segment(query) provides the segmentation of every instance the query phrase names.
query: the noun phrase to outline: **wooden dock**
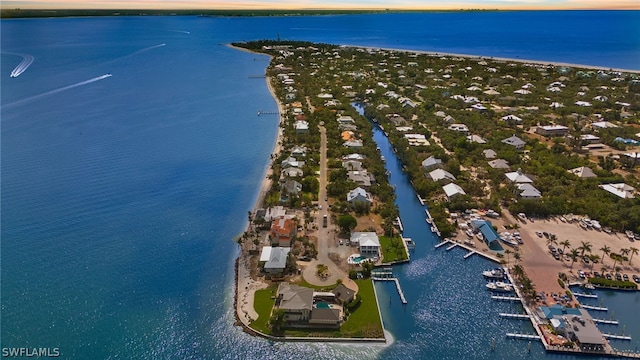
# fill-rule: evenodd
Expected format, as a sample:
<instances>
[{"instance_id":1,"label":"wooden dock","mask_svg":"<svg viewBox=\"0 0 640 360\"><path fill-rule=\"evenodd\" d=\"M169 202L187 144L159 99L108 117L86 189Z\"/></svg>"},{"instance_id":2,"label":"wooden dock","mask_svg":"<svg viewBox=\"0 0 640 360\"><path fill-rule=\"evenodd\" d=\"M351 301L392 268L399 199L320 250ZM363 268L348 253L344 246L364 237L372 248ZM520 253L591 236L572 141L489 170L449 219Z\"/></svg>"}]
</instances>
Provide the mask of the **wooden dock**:
<instances>
[{"instance_id":1,"label":"wooden dock","mask_svg":"<svg viewBox=\"0 0 640 360\"><path fill-rule=\"evenodd\" d=\"M592 294L578 293L572 292L572 294L576 297L591 298L596 299L598 298L597 294Z\"/></svg>"},{"instance_id":2,"label":"wooden dock","mask_svg":"<svg viewBox=\"0 0 640 360\"><path fill-rule=\"evenodd\" d=\"M537 340L541 339L539 335L528 334L516 333L507 333L506 336L510 338L525 339L529 339L529 340L533 339Z\"/></svg>"},{"instance_id":3,"label":"wooden dock","mask_svg":"<svg viewBox=\"0 0 640 360\"><path fill-rule=\"evenodd\" d=\"M466 259L472 256L473 255L477 253L475 252L477 251L473 250L464 255L464 259Z\"/></svg>"},{"instance_id":4,"label":"wooden dock","mask_svg":"<svg viewBox=\"0 0 640 360\"><path fill-rule=\"evenodd\" d=\"M628 340L629 341L633 339L629 336L620 335L610 334L603 334L604 337L608 339L624 340Z\"/></svg>"},{"instance_id":5,"label":"wooden dock","mask_svg":"<svg viewBox=\"0 0 640 360\"><path fill-rule=\"evenodd\" d=\"M522 300L518 297L516 296L507 296L493 295L492 294L491 299L495 300L514 301L520 301Z\"/></svg>"},{"instance_id":6,"label":"wooden dock","mask_svg":"<svg viewBox=\"0 0 640 360\"><path fill-rule=\"evenodd\" d=\"M499 313L500 317L510 318L523 319L530 319L530 315L526 314L522 314L504 313Z\"/></svg>"},{"instance_id":7,"label":"wooden dock","mask_svg":"<svg viewBox=\"0 0 640 360\"><path fill-rule=\"evenodd\" d=\"M454 243L447 247L446 250L447 251L448 251L456 247L457 245L458 247L458 244L454 242Z\"/></svg>"},{"instance_id":8,"label":"wooden dock","mask_svg":"<svg viewBox=\"0 0 640 360\"><path fill-rule=\"evenodd\" d=\"M435 245L435 248L438 248L450 242L449 240L446 240L442 241L442 242Z\"/></svg>"},{"instance_id":9,"label":"wooden dock","mask_svg":"<svg viewBox=\"0 0 640 360\"><path fill-rule=\"evenodd\" d=\"M405 296L402 290L398 279L394 277L373 277L371 278L375 281L393 281L395 282L396 288L400 297L402 304L407 304L407 301Z\"/></svg>"},{"instance_id":10,"label":"wooden dock","mask_svg":"<svg viewBox=\"0 0 640 360\"><path fill-rule=\"evenodd\" d=\"M600 311L608 311L608 308L604 307L592 306L586 305L582 305L582 308L589 310Z\"/></svg>"},{"instance_id":11,"label":"wooden dock","mask_svg":"<svg viewBox=\"0 0 640 360\"><path fill-rule=\"evenodd\" d=\"M619 321L618 320L614 320L598 319L592 318L593 322L596 323L606 324L613 325L619 325Z\"/></svg>"}]
</instances>

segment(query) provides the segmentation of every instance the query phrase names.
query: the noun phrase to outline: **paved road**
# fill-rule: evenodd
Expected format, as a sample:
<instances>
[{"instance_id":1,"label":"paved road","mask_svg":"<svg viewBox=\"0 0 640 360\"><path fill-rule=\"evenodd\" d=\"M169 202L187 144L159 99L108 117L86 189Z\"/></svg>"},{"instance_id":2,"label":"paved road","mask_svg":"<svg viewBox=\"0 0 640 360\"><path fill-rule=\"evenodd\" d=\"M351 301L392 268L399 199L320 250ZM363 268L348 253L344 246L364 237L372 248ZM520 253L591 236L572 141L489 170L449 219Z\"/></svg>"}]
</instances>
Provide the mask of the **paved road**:
<instances>
[{"instance_id":1,"label":"paved road","mask_svg":"<svg viewBox=\"0 0 640 360\"><path fill-rule=\"evenodd\" d=\"M318 236L318 244L317 248L318 252L317 260L311 261L303 273L304 279L311 284L316 285L335 284L337 280L345 278L346 274L328 257L329 251L329 244L334 244L336 238L335 225L331 223L328 208L328 202L326 201L327 169L327 143L326 130L323 125L319 127L321 136L320 157L319 199L318 204L322 206L322 210L318 211L316 220L319 225ZM330 276L324 279L322 279L316 275L317 264L324 264L329 268ZM329 219L327 228L322 227L323 219L325 214Z\"/></svg>"}]
</instances>

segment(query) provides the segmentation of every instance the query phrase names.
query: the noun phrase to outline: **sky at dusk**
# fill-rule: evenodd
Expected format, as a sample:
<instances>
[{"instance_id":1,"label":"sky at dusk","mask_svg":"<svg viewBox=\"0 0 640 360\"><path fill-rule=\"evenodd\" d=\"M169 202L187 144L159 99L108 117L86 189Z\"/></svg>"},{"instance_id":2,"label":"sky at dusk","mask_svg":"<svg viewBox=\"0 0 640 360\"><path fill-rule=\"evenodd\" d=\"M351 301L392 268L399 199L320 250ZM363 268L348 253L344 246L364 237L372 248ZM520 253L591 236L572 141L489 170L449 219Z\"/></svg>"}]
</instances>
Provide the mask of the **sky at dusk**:
<instances>
[{"instance_id":1,"label":"sky at dusk","mask_svg":"<svg viewBox=\"0 0 640 360\"><path fill-rule=\"evenodd\" d=\"M130 1L122 0L7 0L2 2L2 8L94 8L108 9L112 8L129 9L165 9L169 8L174 9L387 9L522 9L640 9L640 0L455 0L451 1L441 0L325 0L239 0L235 1L221 0L134 0Z\"/></svg>"}]
</instances>

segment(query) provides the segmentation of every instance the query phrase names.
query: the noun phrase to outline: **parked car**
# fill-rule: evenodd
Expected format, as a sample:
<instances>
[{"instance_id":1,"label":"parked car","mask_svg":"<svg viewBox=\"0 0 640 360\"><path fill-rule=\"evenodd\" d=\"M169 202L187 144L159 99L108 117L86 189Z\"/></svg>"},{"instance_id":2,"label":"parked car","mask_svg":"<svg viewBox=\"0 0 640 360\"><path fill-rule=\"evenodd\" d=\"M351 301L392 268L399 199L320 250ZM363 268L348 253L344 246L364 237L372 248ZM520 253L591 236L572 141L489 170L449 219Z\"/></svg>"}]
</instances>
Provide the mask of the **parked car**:
<instances>
[{"instance_id":1,"label":"parked car","mask_svg":"<svg viewBox=\"0 0 640 360\"><path fill-rule=\"evenodd\" d=\"M640 283L640 277L637 275L635 274L631 277L633 277L633 279L636 283Z\"/></svg>"},{"instance_id":2,"label":"parked car","mask_svg":"<svg viewBox=\"0 0 640 360\"><path fill-rule=\"evenodd\" d=\"M629 276L627 274L623 274L623 280L625 281L629 281Z\"/></svg>"},{"instance_id":3,"label":"parked car","mask_svg":"<svg viewBox=\"0 0 640 360\"><path fill-rule=\"evenodd\" d=\"M595 271L594 272L594 277L601 277L601 274L599 272Z\"/></svg>"},{"instance_id":4,"label":"parked car","mask_svg":"<svg viewBox=\"0 0 640 360\"><path fill-rule=\"evenodd\" d=\"M560 260L561 259L560 255L556 252L557 253L553 253L553 257L557 260Z\"/></svg>"},{"instance_id":5,"label":"parked car","mask_svg":"<svg viewBox=\"0 0 640 360\"><path fill-rule=\"evenodd\" d=\"M582 270L578 270L578 274L580 278L584 279L586 277L585 274Z\"/></svg>"},{"instance_id":6,"label":"parked car","mask_svg":"<svg viewBox=\"0 0 640 360\"><path fill-rule=\"evenodd\" d=\"M622 275L620 273L616 273L616 280L621 281L622 281Z\"/></svg>"},{"instance_id":7,"label":"parked car","mask_svg":"<svg viewBox=\"0 0 640 360\"><path fill-rule=\"evenodd\" d=\"M608 274L607 272L606 277L608 280L612 280L612 276L609 272Z\"/></svg>"},{"instance_id":8,"label":"parked car","mask_svg":"<svg viewBox=\"0 0 640 360\"><path fill-rule=\"evenodd\" d=\"M557 251L559 254L563 254L563 250L560 248L558 248Z\"/></svg>"},{"instance_id":9,"label":"parked car","mask_svg":"<svg viewBox=\"0 0 640 360\"><path fill-rule=\"evenodd\" d=\"M543 236L542 232L538 231L536 231L536 235L541 238L543 237Z\"/></svg>"},{"instance_id":10,"label":"parked car","mask_svg":"<svg viewBox=\"0 0 640 360\"><path fill-rule=\"evenodd\" d=\"M585 255L582 259L585 264L589 264L590 263L590 259L586 256Z\"/></svg>"}]
</instances>

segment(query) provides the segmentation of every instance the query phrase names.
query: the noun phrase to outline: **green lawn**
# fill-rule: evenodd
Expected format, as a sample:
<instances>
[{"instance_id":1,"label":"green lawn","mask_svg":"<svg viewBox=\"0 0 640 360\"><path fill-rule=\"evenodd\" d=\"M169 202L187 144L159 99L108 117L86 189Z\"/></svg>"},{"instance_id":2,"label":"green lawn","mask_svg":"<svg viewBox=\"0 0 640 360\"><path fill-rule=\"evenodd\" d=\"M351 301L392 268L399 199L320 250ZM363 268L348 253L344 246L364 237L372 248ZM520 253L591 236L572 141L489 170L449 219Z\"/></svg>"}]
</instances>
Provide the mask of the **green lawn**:
<instances>
[{"instance_id":1,"label":"green lawn","mask_svg":"<svg viewBox=\"0 0 640 360\"><path fill-rule=\"evenodd\" d=\"M277 287L273 286L266 289L260 290L256 290L254 298L254 307L259 316L256 320L251 323L251 328L266 334L270 333L268 326L270 315L275 302L275 300L270 297L275 296L275 294Z\"/></svg>"},{"instance_id":2,"label":"green lawn","mask_svg":"<svg viewBox=\"0 0 640 360\"><path fill-rule=\"evenodd\" d=\"M347 321L341 326L341 336L346 337L361 338L365 337L376 338L380 338L384 336L383 329L380 317L377 303L373 287L373 281L369 279L365 280L355 280L359 288L358 294L361 296L361 304L349 317Z\"/></svg>"},{"instance_id":3,"label":"green lawn","mask_svg":"<svg viewBox=\"0 0 640 360\"><path fill-rule=\"evenodd\" d=\"M381 247L382 257L382 263L388 263L396 261L406 260L408 257L403 243L402 242L403 240L399 237L390 238L386 236L380 236L379 238Z\"/></svg>"}]
</instances>

